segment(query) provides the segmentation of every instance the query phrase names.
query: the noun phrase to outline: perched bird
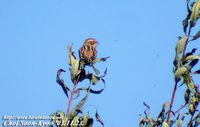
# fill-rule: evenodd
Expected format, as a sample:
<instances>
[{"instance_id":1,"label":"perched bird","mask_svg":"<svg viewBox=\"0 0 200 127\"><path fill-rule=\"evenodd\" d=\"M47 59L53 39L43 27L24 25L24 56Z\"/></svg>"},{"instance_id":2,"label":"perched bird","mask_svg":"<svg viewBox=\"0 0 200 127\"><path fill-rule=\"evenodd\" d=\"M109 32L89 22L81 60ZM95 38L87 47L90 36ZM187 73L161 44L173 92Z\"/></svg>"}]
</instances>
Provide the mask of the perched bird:
<instances>
[{"instance_id":1,"label":"perched bird","mask_svg":"<svg viewBox=\"0 0 200 127\"><path fill-rule=\"evenodd\" d=\"M88 40L87 38L83 44L83 45L79 50L79 54L80 60L84 62L86 66L87 65L92 65L94 60L96 59L97 53L96 46L97 48L98 43L95 39L91 38L88 38Z\"/></svg>"}]
</instances>

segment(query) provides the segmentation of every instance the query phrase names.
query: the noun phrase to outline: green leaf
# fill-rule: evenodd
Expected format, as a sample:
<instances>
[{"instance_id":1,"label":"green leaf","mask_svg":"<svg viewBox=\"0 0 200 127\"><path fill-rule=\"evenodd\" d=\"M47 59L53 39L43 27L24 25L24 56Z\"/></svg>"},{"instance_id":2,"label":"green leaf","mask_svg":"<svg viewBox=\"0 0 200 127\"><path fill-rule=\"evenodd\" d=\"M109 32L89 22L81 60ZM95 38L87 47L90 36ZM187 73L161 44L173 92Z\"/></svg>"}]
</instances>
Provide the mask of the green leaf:
<instances>
[{"instance_id":1,"label":"green leaf","mask_svg":"<svg viewBox=\"0 0 200 127\"><path fill-rule=\"evenodd\" d=\"M96 111L95 115L96 119L99 123L102 123L100 124L104 127L104 124L102 120L97 111Z\"/></svg>"},{"instance_id":2,"label":"green leaf","mask_svg":"<svg viewBox=\"0 0 200 127\"><path fill-rule=\"evenodd\" d=\"M57 72L56 81L62 88L66 96L68 97L68 91L70 91L70 90L65 83L63 79L60 78L61 73L66 71L62 69L59 69Z\"/></svg>"},{"instance_id":3,"label":"green leaf","mask_svg":"<svg viewBox=\"0 0 200 127\"><path fill-rule=\"evenodd\" d=\"M186 52L186 57L187 57L194 54L196 52L197 48L193 48L192 51L191 51L187 53Z\"/></svg>"},{"instance_id":4,"label":"green leaf","mask_svg":"<svg viewBox=\"0 0 200 127\"><path fill-rule=\"evenodd\" d=\"M101 58L101 61L105 61L109 58L111 57L109 56L107 57Z\"/></svg>"},{"instance_id":5,"label":"green leaf","mask_svg":"<svg viewBox=\"0 0 200 127\"><path fill-rule=\"evenodd\" d=\"M73 62L76 58L73 51L72 50L72 45L69 45L67 46L69 54L69 59L68 63L70 66L74 63Z\"/></svg>"},{"instance_id":6,"label":"green leaf","mask_svg":"<svg viewBox=\"0 0 200 127\"><path fill-rule=\"evenodd\" d=\"M71 79L73 83L76 83L77 81L77 77L80 73L81 71L79 65L80 67L80 61L81 60L77 59L76 58L73 51L72 50L72 45L68 45L69 58L69 62L68 62L71 67L70 69L71 73Z\"/></svg>"},{"instance_id":7,"label":"green leaf","mask_svg":"<svg viewBox=\"0 0 200 127\"><path fill-rule=\"evenodd\" d=\"M186 20L185 18L182 22L183 28L183 30L185 34L187 30L189 17L187 15Z\"/></svg>"},{"instance_id":8,"label":"green leaf","mask_svg":"<svg viewBox=\"0 0 200 127\"><path fill-rule=\"evenodd\" d=\"M186 42L188 38L188 36L185 36L181 38L178 43L176 47L176 54L173 64L174 62L174 66L177 66L178 63L180 63L181 55L183 52Z\"/></svg>"},{"instance_id":9,"label":"green leaf","mask_svg":"<svg viewBox=\"0 0 200 127\"><path fill-rule=\"evenodd\" d=\"M170 107L171 103L172 102L165 102L162 107L162 109L166 109L165 110Z\"/></svg>"},{"instance_id":10,"label":"green leaf","mask_svg":"<svg viewBox=\"0 0 200 127\"><path fill-rule=\"evenodd\" d=\"M183 67L180 67L176 70L174 76L175 74L175 81L176 81L180 80L181 76L187 71L187 68L185 66L181 66Z\"/></svg>"},{"instance_id":11,"label":"green leaf","mask_svg":"<svg viewBox=\"0 0 200 127\"><path fill-rule=\"evenodd\" d=\"M200 14L200 0L197 0L194 4L192 8L192 13L190 19L190 23L191 27L194 27L196 23L199 18Z\"/></svg>"},{"instance_id":12,"label":"green leaf","mask_svg":"<svg viewBox=\"0 0 200 127\"><path fill-rule=\"evenodd\" d=\"M169 102L165 102L162 107L163 109L167 109L166 108L170 107L171 103Z\"/></svg>"},{"instance_id":13,"label":"green leaf","mask_svg":"<svg viewBox=\"0 0 200 127\"><path fill-rule=\"evenodd\" d=\"M184 120L180 119L179 118L177 127L182 127L183 121Z\"/></svg>"},{"instance_id":14,"label":"green leaf","mask_svg":"<svg viewBox=\"0 0 200 127\"><path fill-rule=\"evenodd\" d=\"M99 62L103 61L103 62L107 60L107 59L111 57L109 55L108 57L100 58L95 58L97 59L93 60L93 63Z\"/></svg>"},{"instance_id":15,"label":"green leaf","mask_svg":"<svg viewBox=\"0 0 200 127\"><path fill-rule=\"evenodd\" d=\"M191 100L191 102L195 107L195 109L198 105L199 100L198 95L197 96L193 96Z\"/></svg>"},{"instance_id":16,"label":"green leaf","mask_svg":"<svg viewBox=\"0 0 200 127\"><path fill-rule=\"evenodd\" d=\"M165 116L165 109L162 109L157 118L157 122L158 120L161 124L163 120L164 122Z\"/></svg>"},{"instance_id":17,"label":"green leaf","mask_svg":"<svg viewBox=\"0 0 200 127\"><path fill-rule=\"evenodd\" d=\"M190 72L187 71L183 76L184 80L184 82L185 82L187 86L190 91L190 92L194 90L195 87L193 86L195 86L193 81L190 76Z\"/></svg>"},{"instance_id":18,"label":"green leaf","mask_svg":"<svg viewBox=\"0 0 200 127\"><path fill-rule=\"evenodd\" d=\"M89 93L88 91L85 96L76 106L72 111L70 114L70 118L72 118L76 116L77 116L78 113L77 110L81 110L81 109L85 103L88 97Z\"/></svg>"},{"instance_id":19,"label":"green leaf","mask_svg":"<svg viewBox=\"0 0 200 127\"><path fill-rule=\"evenodd\" d=\"M194 104L189 104L189 112L192 116L193 115L196 109L195 108Z\"/></svg>"},{"instance_id":20,"label":"green leaf","mask_svg":"<svg viewBox=\"0 0 200 127\"><path fill-rule=\"evenodd\" d=\"M187 1L187 6L188 14L186 18L182 21L183 27L184 32L186 33L188 26L188 20L189 20L191 15L191 11L189 7L189 1Z\"/></svg>"},{"instance_id":21,"label":"green leaf","mask_svg":"<svg viewBox=\"0 0 200 127\"><path fill-rule=\"evenodd\" d=\"M88 121L88 118L90 118L86 115L83 116L83 122L82 120L83 125L82 123L83 127L87 125Z\"/></svg>"},{"instance_id":22,"label":"green leaf","mask_svg":"<svg viewBox=\"0 0 200 127\"><path fill-rule=\"evenodd\" d=\"M191 55L185 58L187 59L184 60L188 61L192 61L198 59L199 61L200 57L199 55Z\"/></svg>"},{"instance_id":23,"label":"green leaf","mask_svg":"<svg viewBox=\"0 0 200 127\"><path fill-rule=\"evenodd\" d=\"M145 124L143 120L141 122L140 120L139 127L145 127L144 124Z\"/></svg>"},{"instance_id":24,"label":"green leaf","mask_svg":"<svg viewBox=\"0 0 200 127\"><path fill-rule=\"evenodd\" d=\"M103 89L97 90L90 89L89 92L95 94L99 94L103 91L105 87Z\"/></svg>"},{"instance_id":25,"label":"green leaf","mask_svg":"<svg viewBox=\"0 0 200 127\"><path fill-rule=\"evenodd\" d=\"M96 85L100 79L100 78L92 74L92 79L91 80L93 85Z\"/></svg>"},{"instance_id":26,"label":"green leaf","mask_svg":"<svg viewBox=\"0 0 200 127\"><path fill-rule=\"evenodd\" d=\"M104 88L101 89L99 90L94 90L89 87L85 87L79 88L78 87L77 92L82 90L86 91L90 91L88 92L95 94L101 94L99 93L103 92L104 89L105 89L105 85L104 84Z\"/></svg>"},{"instance_id":27,"label":"green leaf","mask_svg":"<svg viewBox=\"0 0 200 127\"><path fill-rule=\"evenodd\" d=\"M187 65L188 70L190 70L198 63L199 59L196 59L192 61L188 64L190 65Z\"/></svg>"},{"instance_id":28,"label":"green leaf","mask_svg":"<svg viewBox=\"0 0 200 127\"><path fill-rule=\"evenodd\" d=\"M188 104L189 103L190 91L188 88L185 92L184 96L185 102L185 104Z\"/></svg>"},{"instance_id":29,"label":"green leaf","mask_svg":"<svg viewBox=\"0 0 200 127\"><path fill-rule=\"evenodd\" d=\"M194 89L194 85L195 86L193 81L192 81L187 84L188 88L188 89L192 91Z\"/></svg>"},{"instance_id":30,"label":"green leaf","mask_svg":"<svg viewBox=\"0 0 200 127\"><path fill-rule=\"evenodd\" d=\"M186 41L188 38L188 36L183 36L185 37L182 37L179 41L177 45L177 49L176 50L178 54L181 54L183 52L186 42Z\"/></svg>"},{"instance_id":31,"label":"green leaf","mask_svg":"<svg viewBox=\"0 0 200 127\"><path fill-rule=\"evenodd\" d=\"M71 121L70 127L79 127L80 125L79 126L80 118L82 117L78 116L75 116Z\"/></svg>"},{"instance_id":32,"label":"green leaf","mask_svg":"<svg viewBox=\"0 0 200 127\"><path fill-rule=\"evenodd\" d=\"M185 118L189 113L184 113L180 118L178 121L178 123L177 127L182 127L183 122Z\"/></svg>"},{"instance_id":33,"label":"green leaf","mask_svg":"<svg viewBox=\"0 0 200 127\"><path fill-rule=\"evenodd\" d=\"M65 115L65 113L61 111L57 111L57 112L52 114L51 117L56 125L58 127L58 126L61 127L65 127L65 126L67 123L68 119Z\"/></svg>"},{"instance_id":34,"label":"green leaf","mask_svg":"<svg viewBox=\"0 0 200 127\"><path fill-rule=\"evenodd\" d=\"M192 73L195 74L200 74L200 69L194 72Z\"/></svg>"},{"instance_id":35,"label":"green leaf","mask_svg":"<svg viewBox=\"0 0 200 127\"><path fill-rule=\"evenodd\" d=\"M169 127L168 123L164 121L162 125L162 127Z\"/></svg>"},{"instance_id":36,"label":"green leaf","mask_svg":"<svg viewBox=\"0 0 200 127\"><path fill-rule=\"evenodd\" d=\"M93 119L91 118L89 118L86 126L84 127L92 127L93 125Z\"/></svg>"},{"instance_id":37,"label":"green leaf","mask_svg":"<svg viewBox=\"0 0 200 127\"><path fill-rule=\"evenodd\" d=\"M77 81L77 76L80 74L81 70L79 70L79 59L74 59L76 60L72 61L71 68L71 79L73 83L76 83Z\"/></svg>"},{"instance_id":38,"label":"green leaf","mask_svg":"<svg viewBox=\"0 0 200 127\"><path fill-rule=\"evenodd\" d=\"M100 79L105 85L105 80L102 78L105 77L105 72L104 75L100 76L97 76L92 73L85 73L85 70L82 70L80 74L80 76L79 81L83 81L85 79L89 79L90 82L94 85L96 85L99 81Z\"/></svg>"},{"instance_id":39,"label":"green leaf","mask_svg":"<svg viewBox=\"0 0 200 127\"><path fill-rule=\"evenodd\" d=\"M166 112L168 112L170 107L171 102L165 102L162 107L162 109L157 118L161 123L165 120L166 116Z\"/></svg>"},{"instance_id":40,"label":"green leaf","mask_svg":"<svg viewBox=\"0 0 200 127\"><path fill-rule=\"evenodd\" d=\"M200 31L198 31L195 36L194 36L192 40L195 40L199 38L200 36Z\"/></svg>"},{"instance_id":41,"label":"green leaf","mask_svg":"<svg viewBox=\"0 0 200 127\"><path fill-rule=\"evenodd\" d=\"M170 120L168 124L170 126L168 127L172 127L175 122L174 120Z\"/></svg>"}]
</instances>

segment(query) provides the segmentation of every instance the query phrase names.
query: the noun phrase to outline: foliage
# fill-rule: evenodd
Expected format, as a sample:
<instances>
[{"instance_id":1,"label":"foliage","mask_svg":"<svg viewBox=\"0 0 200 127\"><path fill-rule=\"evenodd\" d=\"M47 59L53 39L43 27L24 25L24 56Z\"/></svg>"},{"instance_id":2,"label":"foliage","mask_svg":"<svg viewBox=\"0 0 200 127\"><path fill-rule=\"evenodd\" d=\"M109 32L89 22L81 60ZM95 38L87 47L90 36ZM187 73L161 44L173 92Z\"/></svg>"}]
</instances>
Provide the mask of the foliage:
<instances>
[{"instance_id":1,"label":"foliage","mask_svg":"<svg viewBox=\"0 0 200 127\"><path fill-rule=\"evenodd\" d=\"M188 13L186 17L183 21L183 31L185 35L182 35L184 36L177 38L179 39L175 50L176 52L175 57L173 62L174 68L173 67L175 86L174 84L174 89L172 93L172 97L170 102L166 102L162 107L162 109L157 118L152 118L151 115L150 111L150 107L145 103L144 104L147 108L144 112L145 116L142 116L140 122L140 127L168 127L175 126L180 127L184 126L191 127L198 127L200 124L200 112L198 108L199 106L200 98L200 94L199 87L194 81L192 76L195 74L200 74L200 70L193 70L194 68L197 64L200 59L200 55L195 53L197 49L193 47L192 51L188 52L187 50L188 44L193 42L200 38L200 31L199 31L194 35L192 37L191 32L195 26L199 28L199 26L197 26L197 22L200 17L200 0L197 0L193 2L189 0L187 0L187 9ZM185 85L187 89L186 89L184 94L183 97L185 101L185 103L184 104L180 106L180 108L176 110L172 110L176 93L178 87L182 86ZM185 112L179 113L184 110ZM180 84L180 86L177 85Z\"/></svg>"},{"instance_id":2,"label":"foliage","mask_svg":"<svg viewBox=\"0 0 200 127\"><path fill-rule=\"evenodd\" d=\"M62 87L62 89L69 100L68 104L67 113L65 113L62 111L56 111L58 112L52 114L52 119L57 127L92 127L93 125L93 118L92 118L87 114L83 112L83 107L85 104L87 100L90 93L95 94L99 94L104 90L105 86L105 82L104 78L107 72L107 69L105 70L103 75L96 74L96 71L100 72L99 71L99 70L95 68L93 64L97 62L104 61L105 61L110 57L101 58L97 58L92 61L92 67L94 69L95 73L95 74L86 71L85 67L87 66L91 66L91 65L86 65L86 63L75 57L74 53L72 50L72 45L68 45L69 59L69 64L70 68L71 80L73 84L73 89L70 89L70 88L64 81L61 77L62 72L65 72L65 70L61 69L58 70L56 80L58 84ZM80 91L84 91L85 92L85 96L80 100L72 110L70 110L73 100L81 97L80 95ZM99 90L95 90L90 87L94 86L100 82L98 81L102 81L104 83L104 87L103 88ZM89 86L88 87L84 87L78 86L78 83L83 81L84 80L89 80L90 82ZM100 117L96 109L95 117L98 122L103 126L104 126L104 124ZM69 92L70 94L70 99L69 96Z\"/></svg>"}]
</instances>

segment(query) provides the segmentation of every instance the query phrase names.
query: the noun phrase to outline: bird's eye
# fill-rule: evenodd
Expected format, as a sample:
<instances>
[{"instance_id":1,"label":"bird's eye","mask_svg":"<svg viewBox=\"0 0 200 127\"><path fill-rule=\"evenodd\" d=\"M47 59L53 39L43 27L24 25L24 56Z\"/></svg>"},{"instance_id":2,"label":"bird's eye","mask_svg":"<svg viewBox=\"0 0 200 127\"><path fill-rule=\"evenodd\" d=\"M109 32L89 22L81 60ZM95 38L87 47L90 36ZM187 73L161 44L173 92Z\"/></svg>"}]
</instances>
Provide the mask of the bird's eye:
<instances>
[{"instance_id":1,"label":"bird's eye","mask_svg":"<svg viewBox=\"0 0 200 127\"><path fill-rule=\"evenodd\" d=\"M95 41L91 41L91 44L94 45L95 43Z\"/></svg>"}]
</instances>

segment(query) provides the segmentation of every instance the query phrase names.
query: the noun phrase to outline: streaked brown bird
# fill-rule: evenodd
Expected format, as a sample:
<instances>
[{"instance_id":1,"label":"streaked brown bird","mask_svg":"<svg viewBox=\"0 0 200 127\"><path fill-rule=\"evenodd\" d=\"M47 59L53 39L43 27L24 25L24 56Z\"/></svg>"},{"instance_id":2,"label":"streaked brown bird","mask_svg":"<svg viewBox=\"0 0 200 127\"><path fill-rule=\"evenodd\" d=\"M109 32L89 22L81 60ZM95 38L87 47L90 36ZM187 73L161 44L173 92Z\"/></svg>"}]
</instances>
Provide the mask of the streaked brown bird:
<instances>
[{"instance_id":1,"label":"streaked brown bird","mask_svg":"<svg viewBox=\"0 0 200 127\"><path fill-rule=\"evenodd\" d=\"M93 38L90 38L86 39L84 43L83 42L83 46L79 49L79 56L81 61L85 62L86 65L92 65L94 60L96 59L97 53L96 46L97 48L98 42Z\"/></svg>"}]
</instances>

